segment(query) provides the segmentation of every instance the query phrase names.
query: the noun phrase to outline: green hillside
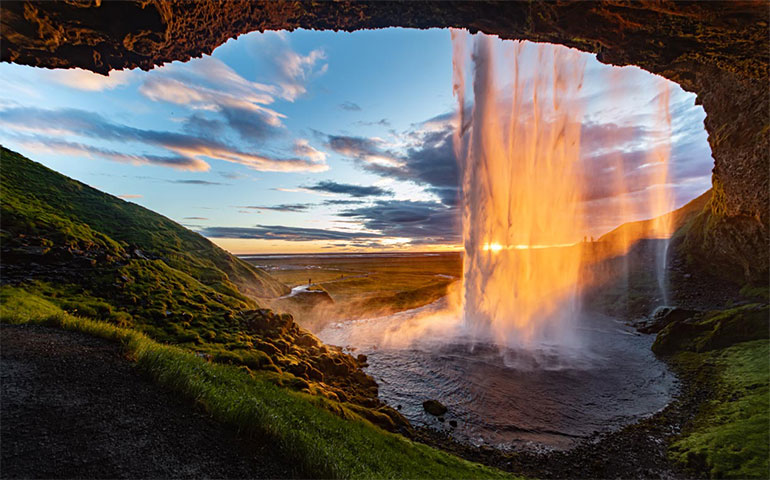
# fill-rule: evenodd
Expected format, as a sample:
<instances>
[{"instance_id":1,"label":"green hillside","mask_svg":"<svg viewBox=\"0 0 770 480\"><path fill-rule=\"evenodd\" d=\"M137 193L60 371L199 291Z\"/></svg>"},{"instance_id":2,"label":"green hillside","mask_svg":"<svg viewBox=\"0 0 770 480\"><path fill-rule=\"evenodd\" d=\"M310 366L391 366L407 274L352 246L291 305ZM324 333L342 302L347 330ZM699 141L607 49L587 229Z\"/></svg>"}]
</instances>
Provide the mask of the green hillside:
<instances>
[{"instance_id":1,"label":"green hillside","mask_svg":"<svg viewBox=\"0 0 770 480\"><path fill-rule=\"evenodd\" d=\"M620 239L624 238L637 240L647 238L654 238L654 229L655 219L649 219L633 222L628 222L621 225L609 232L601 236L598 240L599 242L616 243L621 244ZM703 210L705 206L710 200L712 191L708 190L699 196L678 209L659 217L669 223L671 227L671 231L676 231L684 225Z\"/></svg>"},{"instance_id":2,"label":"green hillside","mask_svg":"<svg viewBox=\"0 0 770 480\"><path fill-rule=\"evenodd\" d=\"M135 204L124 201L66 177L7 149L2 148L2 239L8 248L33 246L47 248L55 246L66 246L72 251L90 252L115 258L162 258L168 267L190 276L221 293L231 295L235 288L252 296L273 297L288 293L288 288L261 271L229 254L205 238L160 215Z\"/></svg>"},{"instance_id":3,"label":"green hillside","mask_svg":"<svg viewBox=\"0 0 770 480\"><path fill-rule=\"evenodd\" d=\"M376 382L362 372L355 358L320 343L313 335L299 327L290 315L276 314L259 306L255 297L267 298L289 293L289 288L256 268L232 256L203 237L154 212L99 191L57 173L3 147L0 165L2 171L0 269L4 291L20 291L53 304L67 313L140 331L156 341L180 346L214 362L232 364L269 374L275 383L336 400L351 401L350 408L391 430L406 423L396 411L379 404Z\"/></svg>"}]
</instances>

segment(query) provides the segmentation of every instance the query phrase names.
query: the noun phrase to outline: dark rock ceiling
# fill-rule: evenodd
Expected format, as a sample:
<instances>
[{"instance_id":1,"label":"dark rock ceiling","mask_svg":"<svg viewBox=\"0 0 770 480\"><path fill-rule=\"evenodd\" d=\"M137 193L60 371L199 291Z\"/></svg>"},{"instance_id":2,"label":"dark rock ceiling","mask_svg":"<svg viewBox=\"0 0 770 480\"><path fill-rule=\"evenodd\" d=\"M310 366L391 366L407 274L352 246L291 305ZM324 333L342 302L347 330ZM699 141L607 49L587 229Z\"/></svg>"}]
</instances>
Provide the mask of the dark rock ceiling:
<instances>
[{"instance_id":1,"label":"dark rock ceiling","mask_svg":"<svg viewBox=\"0 0 770 480\"><path fill-rule=\"evenodd\" d=\"M301 28L351 30L396 26L416 28L459 27L507 38L557 43L596 53L601 61L619 65L633 64L668 78L697 94L707 113L705 124L715 161L713 201L703 216L703 227L691 229L687 243L693 254L706 257L717 269L736 279L767 279L769 236L770 103L768 99L768 62L770 54L770 1L681 2L652 1L366 2L276 2L218 1L176 2L153 0L114 2L81 0L20 2L4 0L0 5L1 21L0 58L4 61L49 68L79 67L104 74L112 69L135 68L149 69L168 61L183 60L209 53L228 39L250 31Z\"/></svg>"}]
</instances>

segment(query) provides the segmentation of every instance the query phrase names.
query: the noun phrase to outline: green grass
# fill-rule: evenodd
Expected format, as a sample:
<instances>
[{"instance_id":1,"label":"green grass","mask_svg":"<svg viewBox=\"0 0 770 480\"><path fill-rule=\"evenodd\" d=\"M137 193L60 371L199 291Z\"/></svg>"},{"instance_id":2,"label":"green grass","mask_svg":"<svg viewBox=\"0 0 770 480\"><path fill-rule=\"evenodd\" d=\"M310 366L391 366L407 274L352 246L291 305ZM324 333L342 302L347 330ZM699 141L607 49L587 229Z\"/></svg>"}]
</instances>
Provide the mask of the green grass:
<instances>
[{"instance_id":1,"label":"green grass","mask_svg":"<svg viewBox=\"0 0 770 480\"><path fill-rule=\"evenodd\" d=\"M5 148L0 147L2 201L0 208L3 221L2 240L8 253L13 253L14 248L33 246L45 249L66 247L74 251L99 253L106 261L118 260L139 250L146 255L162 258L168 267L186 274L224 294L231 295L239 289L248 294L264 297L277 296L288 292L287 288L262 271L229 254L205 238L158 214L135 204L104 193L60 174Z\"/></svg>"},{"instance_id":2,"label":"green grass","mask_svg":"<svg viewBox=\"0 0 770 480\"><path fill-rule=\"evenodd\" d=\"M755 340L708 353L683 353L682 360L698 363L714 362L719 370L716 392L682 436L671 445L670 454L674 460L694 471L696 475L708 474L712 478L766 478L770 477L770 353L770 342L766 340Z\"/></svg>"},{"instance_id":3,"label":"green grass","mask_svg":"<svg viewBox=\"0 0 770 480\"><path fill-rule=\"evenodd\" d=\"M126 355L134 360L138 368L159 384L183 396L207 411L214 419L232 427L247 437L254 437L275 445L297 469L299 475L329 478L512 478L502 472L463 460L440 451L379 429L350 411L343 412L346 419L330 411L344 407L326 399L280 388L273 383L237 367L210 363L178 347L163 345L136 331L68 314L49 301L18 288L4 287L0 292L0 321L13 324L34 323L81 332L120 343Z\"/></svg>"}]
</instances>

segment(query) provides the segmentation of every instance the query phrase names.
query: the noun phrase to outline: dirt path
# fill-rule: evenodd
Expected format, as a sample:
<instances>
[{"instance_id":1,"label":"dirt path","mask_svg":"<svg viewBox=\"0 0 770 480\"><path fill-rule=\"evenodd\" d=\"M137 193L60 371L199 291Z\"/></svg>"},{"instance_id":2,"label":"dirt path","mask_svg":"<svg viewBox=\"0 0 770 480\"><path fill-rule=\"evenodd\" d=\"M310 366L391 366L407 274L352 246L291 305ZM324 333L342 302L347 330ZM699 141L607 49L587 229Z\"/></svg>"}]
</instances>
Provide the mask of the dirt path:
<instances>
[{"instance_id":1,"label":"dirt path","mask_svg":"<svg viewBox=\"0 0 770 480\"><path fill-rule=\"evenodd\" d=\"M121 355L117 344L76 333L43 327L0 325L0 477L5 478L284 478L291 476L291 468L280 462L272 449L237 437L229 430L211 420L191 405L147 380Z\"/></svg>"}]
</instances>

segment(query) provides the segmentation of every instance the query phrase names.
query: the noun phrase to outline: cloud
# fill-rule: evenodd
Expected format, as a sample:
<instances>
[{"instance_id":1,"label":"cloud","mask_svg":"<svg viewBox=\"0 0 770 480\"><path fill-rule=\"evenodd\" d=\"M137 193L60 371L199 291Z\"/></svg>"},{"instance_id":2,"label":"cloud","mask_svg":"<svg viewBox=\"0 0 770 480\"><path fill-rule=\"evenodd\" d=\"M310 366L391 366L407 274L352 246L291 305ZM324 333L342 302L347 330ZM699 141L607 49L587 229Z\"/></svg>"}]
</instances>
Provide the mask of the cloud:
<instances>
[{"instance_id":1,"label":"cloud","mask_svg":"<svg viewBox=\"0 0 770 480\"><path fill-rule=\"evenodd\" d=\"M222 62L211 57L204 57L205 63L212 66L211 70L190 69L182 75L175 70L161 70L161 73L149 77L139 89L140 93L151 100L182 105L196 110L216 112L224 119L224 123L234 131L244 140L250 142L261 142L280 133L279 128L283 126L282 121L285 116L266 106L274 101L269 88L262 85L246 81ZM197 123L209 128L213 127L215 121L199 115L192 118L191 127L195 128ZM214 77L217 72L223 72L221 77Z\"/></svg>"},{"instance_id":2,"label":"cloud","mask_svg":"<svg viewBox=\"0 0 770 480\"><path fill-rule=\"evenodd\" d=\"M374 196L380 196L392 194L390 191L376 186L364 186L339 183L332 181L321 181L314 185L305 187L307 190L322 192L347 195L358 198Z\"/></svg>"},{"instance_id":3,"label":"cloud","mask_svg":"<svg viewBox=\"0 0 770 480\"><path fill-rule=\"evenodd\" d=\"M219 174L220 175L225 178L231 180L238 180L242 179L249 178L249 176L238 172L230 172L220 171Z\"/></svg>"},{"instance_id":4,"label":"cloud","mask_svg":"<svg viewBox=\"0 0 770 480\"><path fill-rule=\"evenodd\" d=\"M180 156L143 155L125 153L75 142L64 141L49 137L33 135L34 136L18 136L12 137L17 144L32 152L43 152L61 155L96 157L118 162L136 165L155 165L168 167L181 170L196 171L204 171L208 169L208 164L202 160Z\"/></svg>"},{"instance_id":5,"label":"cloud","mask_svg":"<svg viewBox=\"0 0 770 480\"><path fill-rule=\"evenodd\" d=\"M216 139L166 131L146 130L113 123L97 114L76 109L49 110L19 107L0 110L0 124L25 135L32 132L33 136L16 136L17 141L28 146L32 143L42 147L47 143L63 143L49 136L80 136L102 141L125 143L134 143L163 148L175 155L167 156L126 154L87 145L66 142L71 148L70 153L87 153L113 160L134 163L145 163L162 165L184 170L206 171L210 168L204 157L243 165L258 171L291 172L318 172L328 170L328 164L318 160L319 156L278 157L244 151Z\"/></svg>"},{"instance_id":6,"label":"cloud","mask_svg":"<svg viewBox=\"0 0 770 480\"><path fill-rule=\"evenodd\" d=\"M301 212L306 211L315 204L304 204L299 203L295 204L283 204L271 206L239 206L235 208L255 210L263 211L265 210L281 212Z\"/></svg>"},{"instance_id":7,"label":"cloud","mask_svg":"<svg viewBox=\"0 0 770 480\"><path fill-rule=\"evenodd\" d=\"M400 167L404 162L395 154L383 148L383 143L380 139L348 136L330 135L327 138L329 148L336 152L349 158L357 160L364 163L378 165L388 167Z\"/></svg>"},{"instance_id":8,"label":"cloud","mask_svg":"<svg viewBox=\"0 0 770 480\"><path fill-rule=\"evenodd\" d=\"M363 126L371 126L388 127L392 126L389 120L385 118L375 121L359 121L355 122L356 125Z\"/></svg>"},{"instance_id":9,"label":"cloud","mask_svg":"<svg viewBox=\"0 0 770 480\"><path fill-rule=\"evenodd\" d=\"M207 227L198 231L206 237L215 238L255 239L301 241L328 240L357 240L382 238L376 233L343 231L273 225L273 226L258 225L254 227Z\"/></svg>"},{"instance_id":10,"label":"cloud","mask_svg":"<svg viewBox=\"0 0 770 480\"><path fill-rule=\"evenodd\" d=\"M46 73L45 79L70 88L87 91L100 91L113 89L127 84L133 79L135 72L128 70L113 70L107 76L94 73L90 71L77 68L72 69L60 69L51 71Z\"/></svg>"},{"instance_id":11,"label":"cloud","mask_svg":"<svg viewBox=\"0 0 770 480\"><path fill-rule=\"evenodd\" d=\"M335 206L342 205L350 205L359 204L363 203L363 200L336 199L328 199L323 202L323 205L331 205Z\"/></svg>"},{"instance_id":12,"label":"cloud","mask_svg":"<svg viewBox=\"0 0 770 480\"><path fill-rule=\"evenodd\" d=\"M204 180L192 179L180 179L176 180L165 180L170 183L196 185L215 186L230 185L225 183L208 181Z\"/></svg>"},{"instance_id":13,"label":"cloud","mask_svg":"<svg viewBox=\"0 0 770 480\"><path fill-rule=\"evenodd\" d=\"M209 219L205 217L192 216L190 217L183 217L183 220L193 220L204 221L209 220Z\"/></svg>"},{"instance_id":14,"label":"cloud","mask_svg":"<svg viewBox=\"0 0 770 480\"><path fill-rule=\"evenodd\" d=\"M328 136L328 145L336 152L356 160L363 169L382 176L403 181L410 181L426 187L428 192L436 195L445 205L454 206L458 201L458 181L459 171L452 143L453 125L445 119L441 120L431 119L422 124L415 130L406 135L409 146L400 154L383 150L380 141L368 138L341 136ZM393 160L387 162L366 161L368 157L386 155Z\"/></svg>"},{"instance_id":15,"label":"cloud","mask_svg":"<svg viewBox=\"0 0 770 480\"><path fill-rule=\"evenodd\" d=\"M348 111L362 111L361 107L357 104L352 102L346 101L338 105L340 109Z\"/></svg>"},{"instance_id":16,"label":"cloud","mask_svg":"<svg viewBox=\"0 0 770 480\"><path fill-rule=\"evenodd\" d=\"M140 194L124 194L122 195L117 195L118 198L125 199L136 199L141 198L144 196Z\"/></svg>"},{"instance_id":17,"label":"cloud","mask_svg":"<svg viewBox=\"0 0 770 480\"><path fill-rule=\"evenodd\" d=\"M436 202L421 202L390 200L380 200L371 205L354 208L338 213L339 216L359 220L369 231L377 231L386 237L409 238L411 243L454 243L460 241L460 230L458 210Z\"/></svg>"},{"instance_id":18,"label":"cloud","mask_svg":"<svg viewBox=\"0 0 770 480\"><path fill-rule=\"evenodd\" d=\"M280 73L278 84L281 88L281 96L288 101L293 101L300 96L307 92L306 85L309 79L315 75L320 75L326 72L328 65L319 62L326 59L325 52L321 49L312 50L308 55L302 55L290 49L286 43L285 48L275 56Z\"/></svg>"},{"instance_id":19,"label":"cloud","mask_svg":"<svg viewBox=\"0 0 770 480\"><path fill-rule=\"evenodd\" d=\"M318 150L310 145L308 140L304 139L296 139L294 145L293 150L296 155L303 157L308 158L316 162L321 163L325 162L327 156L326 152Z\"/></svg>"}]
</instances>

